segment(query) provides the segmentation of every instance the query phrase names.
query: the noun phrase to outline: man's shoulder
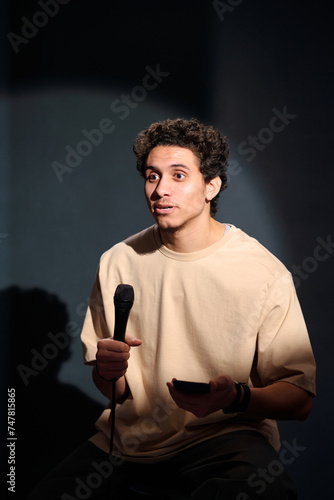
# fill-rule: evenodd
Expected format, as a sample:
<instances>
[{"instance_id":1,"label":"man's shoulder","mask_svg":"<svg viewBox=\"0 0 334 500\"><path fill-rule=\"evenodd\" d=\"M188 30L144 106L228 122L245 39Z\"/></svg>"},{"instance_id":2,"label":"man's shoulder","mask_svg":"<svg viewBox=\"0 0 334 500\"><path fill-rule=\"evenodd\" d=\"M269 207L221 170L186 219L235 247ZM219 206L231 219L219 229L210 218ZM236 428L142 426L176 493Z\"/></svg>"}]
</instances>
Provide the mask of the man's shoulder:
<instances>
[{"instance_id":1,"label":"man's shoulder","mask_svg":"<svg viewBox=\"0 0 334 500\"><path fill-rule=\"evenodd\" d=\"M247 259L248 265L258 265L263 268L266 268L272 272L280 274L284 274L288 272L288 270L279 258L277 257L255 237L251 236L241 229L236 227L233 236L230 241L233 251L240 254L240 258Z\"/></svg>"},{"instance_id":2,"label":"man's shoulder","mask_svg":"<svg viewBox=\"0 0 334 500\"><path fill-rule=\"evenodd\" d=\"M154 226L151 226L140 231L136 233L117 243L110 248L101 255L101 260L109 259L120 254L129 253L144 254L151 253L157 250L157 246L155 242L154 233Z\"/></svg>"}]
</instances>

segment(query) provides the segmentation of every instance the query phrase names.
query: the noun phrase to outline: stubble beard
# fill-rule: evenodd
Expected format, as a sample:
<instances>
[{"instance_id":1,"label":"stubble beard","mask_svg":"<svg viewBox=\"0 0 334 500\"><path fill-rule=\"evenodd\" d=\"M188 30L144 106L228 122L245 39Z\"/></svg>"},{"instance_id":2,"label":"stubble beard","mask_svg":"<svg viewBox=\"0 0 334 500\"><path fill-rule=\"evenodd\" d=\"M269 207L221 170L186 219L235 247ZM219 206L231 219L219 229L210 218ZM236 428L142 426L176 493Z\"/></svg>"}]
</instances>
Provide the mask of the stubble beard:
<instances>
[{"instance_id":1,"label":"stubble beard","mask_svg":"<svg viewBox=\"0 0 334 500\"><path fill-rule=\"evenodd\" d=\"M187 222L182 223L184 224L174 225L163 225L159 223L159 220L156 220L156 223L161 234L172 235L177 233L182 230L187 226Z\"/></svg>"},{"instance_id":2,"label":"stubble beard","mask_svg":"<svg viewBox=\"0 0 334 500\"><path fill-rule=\"evenodd\" d=\"M183 227L162 227L158 224L159 231L162 233L167 234L174 234L178 232Z\"/></svg>"}]
</instances>

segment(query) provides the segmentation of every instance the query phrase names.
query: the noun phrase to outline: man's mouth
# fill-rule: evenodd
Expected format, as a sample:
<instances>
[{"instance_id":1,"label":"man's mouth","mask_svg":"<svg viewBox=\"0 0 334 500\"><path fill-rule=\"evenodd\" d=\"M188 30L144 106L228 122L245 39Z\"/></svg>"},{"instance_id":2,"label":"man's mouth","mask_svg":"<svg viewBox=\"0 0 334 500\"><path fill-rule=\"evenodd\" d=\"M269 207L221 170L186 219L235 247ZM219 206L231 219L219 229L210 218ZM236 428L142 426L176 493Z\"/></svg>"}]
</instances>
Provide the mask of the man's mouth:
<instances>
[{"instance_id":1,"label":"man's mouth","mask_svg":"<svg viewBox=\"0 0 334 500\"><path fill-rule=\"evenodd\" d=\"M154 212L156 214L161 215L165 215L173 212L175 208L175 206L170 205L166 205L158 204L153 206Z\"/></svg>"}]
</instances>

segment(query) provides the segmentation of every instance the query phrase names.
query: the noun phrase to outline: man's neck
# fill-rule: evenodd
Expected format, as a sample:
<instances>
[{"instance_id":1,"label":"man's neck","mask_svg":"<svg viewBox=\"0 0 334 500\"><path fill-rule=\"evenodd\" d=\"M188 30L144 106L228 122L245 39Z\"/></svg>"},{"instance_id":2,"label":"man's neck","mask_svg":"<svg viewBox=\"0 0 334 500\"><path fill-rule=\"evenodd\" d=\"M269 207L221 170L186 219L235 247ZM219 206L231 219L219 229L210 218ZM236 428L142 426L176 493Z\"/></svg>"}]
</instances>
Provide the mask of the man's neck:
<instances>
[{"instance_id":1,"label":"man's neck","mask_svg":"<svg viewBox=\"0 0 334 500\"><path fill-rule=\"evenodd\" d=\"M161 239L164 245L171 250L180 253L189 253L202 250L212 245L222 237L225 231L225 225L220 223L211 217L210 222L208 226L203 228L189 229L186 226L174 232L163 231L159 230Z\"/></svg>"}]
</instances>

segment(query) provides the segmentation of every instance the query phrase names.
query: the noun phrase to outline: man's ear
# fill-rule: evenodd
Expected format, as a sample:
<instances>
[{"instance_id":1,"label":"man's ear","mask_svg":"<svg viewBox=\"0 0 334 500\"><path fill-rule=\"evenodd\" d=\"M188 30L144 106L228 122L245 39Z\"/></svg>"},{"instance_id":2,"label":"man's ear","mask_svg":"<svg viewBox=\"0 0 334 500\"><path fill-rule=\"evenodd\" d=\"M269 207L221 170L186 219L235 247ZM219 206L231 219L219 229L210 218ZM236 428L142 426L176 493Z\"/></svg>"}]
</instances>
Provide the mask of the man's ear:
<instances>
[{"instance_id":1,"label":"man's ear","mask_svg":"<svg viewBox=\"0 0 334 500\"><path fill-rule=\"evenodd\" d=\"M221 186L222 182L221 178L218 176L210 180L206 185L206 197L207 201L211 201L220 191Z\"/></svg>"}]
</instances>

